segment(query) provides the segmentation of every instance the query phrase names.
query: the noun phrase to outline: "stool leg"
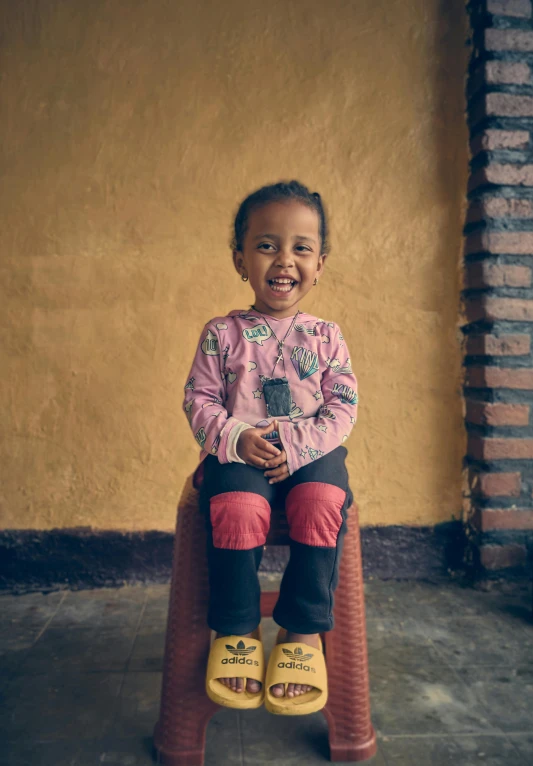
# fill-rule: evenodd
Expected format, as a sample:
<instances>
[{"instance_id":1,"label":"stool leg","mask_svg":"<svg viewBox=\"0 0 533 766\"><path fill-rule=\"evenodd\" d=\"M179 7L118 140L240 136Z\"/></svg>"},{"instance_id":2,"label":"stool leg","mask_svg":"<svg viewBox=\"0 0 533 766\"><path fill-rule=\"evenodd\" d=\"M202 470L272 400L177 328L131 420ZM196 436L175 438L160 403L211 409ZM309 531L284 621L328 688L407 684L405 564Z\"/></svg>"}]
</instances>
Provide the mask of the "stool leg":
<instances>
[{"instance_id":1,"label":"stool leg","mask_svg":"<svg viewBox=\"0 0 533 766\"><path fill-rule=\"evenodd\" d=\"M328 722L329 730L330 757L332 761L362 761L370 758L377 752L376 739L370 718L370 701L361 551L357 509L354 504L349 513L349 530L345 536L339 576L339 584L335 592L334 603L335 628L325 634L325 649L329 689L328 702L323 712Z\"/></svg>"},{"instance_id":2,"label":"stool leg","mask_svg":"<svg viewBox=\"0 0 533 766\"><path fill-rule=\"evenodd\" d=\"M160 717L154 731L154 744L158 763L168 766L203 766L206 728L211 715L219 708L207 696L205 690L205 672L210 645L211 632L207 624L208 584L208 574L206 556L206 533L204 521L198 509L197 495L190 486L184 491L190 493L179 506L174 550L161 698Z\"/></svg>"}]
</instances>

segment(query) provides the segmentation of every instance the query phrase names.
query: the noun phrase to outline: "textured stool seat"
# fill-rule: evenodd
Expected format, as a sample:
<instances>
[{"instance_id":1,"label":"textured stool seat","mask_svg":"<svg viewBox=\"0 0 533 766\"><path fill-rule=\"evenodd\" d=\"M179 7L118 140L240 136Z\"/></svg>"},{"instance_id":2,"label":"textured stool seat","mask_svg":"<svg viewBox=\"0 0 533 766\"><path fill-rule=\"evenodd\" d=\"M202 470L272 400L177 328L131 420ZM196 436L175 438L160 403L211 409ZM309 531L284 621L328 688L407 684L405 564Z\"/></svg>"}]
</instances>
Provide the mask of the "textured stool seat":
<instances>
[{"instance_id":1,"label":"textured stool seat","mask_svg":"<svg viewBox=\"0 0 533 766\"><path fill-rule=\"evenodd\" d=\"M167 766L203 766L206 728L212 714L220 708L208 698L205 692L205 674L212 633L207 624L208 586L205 522L199 511L198 472L188 478L179 502L173 560L161 698L160 716L154 732L154 744L158 762ZM329 700L323 711L329 726L330 757L332 761L364 761L376 753L376 740L370 717L369 685L361 553L357 509L354 503L348 511L348 531L345 536L340 568L339 584L335 592L334 607L335 629L323 634L329 687ZM289 541L287 524L283 508L273 508L271 528L266 545L286 545ZM278 596L278 592L264 592L261 596L261 617L270 617Z\"/></svg>"}]
</instances>

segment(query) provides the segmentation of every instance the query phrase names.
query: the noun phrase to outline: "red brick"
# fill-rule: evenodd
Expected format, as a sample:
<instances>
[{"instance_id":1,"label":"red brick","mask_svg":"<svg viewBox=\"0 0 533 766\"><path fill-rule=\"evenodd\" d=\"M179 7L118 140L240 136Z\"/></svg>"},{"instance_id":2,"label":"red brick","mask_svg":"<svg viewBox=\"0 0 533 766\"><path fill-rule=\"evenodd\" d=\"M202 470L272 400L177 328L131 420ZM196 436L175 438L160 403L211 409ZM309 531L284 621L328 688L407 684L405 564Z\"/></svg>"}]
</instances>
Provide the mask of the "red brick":
<instances>
[{"instance_id":1,"label":"red brick","mask_svg":"<svg viewBox=\"0 0 533 766\"><path fill-rule=\"evenodd\" d=\"M489 217L503 217L524 218L533 217L533 203L529 200L513 198L512 199L496 198L486 198L483 203L484 210Z\"/></svg>"},{"instance_id":2,"label":"red brick","mask_svg":"<svg viewBox=\"0 0 533 766\"><path fill-rule=\"evenodd\" d=\"M525 545L516 543L505 545L482 545L480 548L480 560L482 565L489 570L496 570L514 567L523 567L527 561L527 550Z\"/></svg>"},{"instance_id":3,"label":"red brick","mask_svg":"<svg viewBox=\"0 0 533 766\"><path fill-rule=\"evenodd\" d=\"M498 472L500 473L473 473L471 483L472 492L485 497L507 496L514 497L520 495L521 487L521 475L519 472L509 473Z\"/></svg>"},{"instance_id":4,"label":"red brick","mask_svg":"<svg viewBox=\"0 0 533 766\"><path fill-rule=\"evenodd\" d=\"M485 47L487 51L512 51L529 52L533 51L533 32L528 30L512 29L500 29L490 28L485 30Z\"/></svg>"},{"instance_id":5,"label":"red brick","mask_svg":"<svg viewBox=\"0 0 533 766\"><path fill-rule=\"evenodd\" d=\"M533 165L504 164L492 163L484 168L486 177L489 183L504 185L533 185Z\"/></svg>"},{"instance_id":6,"label":"red brick","mask_svg":"<svg viewBox=\"0 0 533 766\"><path fill-rule=\"evenodd\" d=\"M502 426L508 425L519 426L527 426L529 423L529 405L495 403L483 402L467 399L466 404L466 415L465 419L469 422L481 425Z\"/></svg>"},{"instance_id":7,"label":"red brick","mask_svg":"<svg viewBox=\"0 0 533 766\"><path fill-rule=\"evenodd\" d=\"M471 355L510 356L529 355L530 351L530 336L526 334L508 334L497 336L486 334L481 335L468 335L466 341L466 354Z\"/></svg>"},{"instance_id":8,"label":"red brick","mask_svg":"<svg viewBox=\"0 0 533 766\"><path fill-rule=\"evenodd\" d=\"M529 142L529 133L526 131L514 131L490 129L476 135L471 144L472 154L476 155L480 150L491 151L499 149L526 149Z\"/></svg>"},{"instance_id":9,"label":"red brick","mask_svg":"<svg viewBox=\"0 0 533 766\"><path fill-rule=\"evenodd\" d=\"M498 116L533 116L533 97L529 96L511 94L499 92L487 93L485 96L485 110L487 115Z\"/></svg>"},{"instance_id":10,"label":"red brick","mask_svg":"<svg viewBox=\"0 0 533 766\"><path fill-rule=\"evenodd\" d=\"M512 529L529 530L533 529L533 511L529 509L483 509L480 514L480 527L482 531L498 529L505 530Z\"/></svg>"},{"instance_id":11,"label":"red brick","mask_svg":"<svg viewBox=\"0 0 533 766\"><path fill-rule=\"evenodd\" d=\"M489 252L500 253L507 253L521 255L533 254L533 232L522 231L520 232L493 232L487 235L488 248Z\"/></svg>"},{"instance_id":12,"label":"red brick","mask_svg":"<svg viewBox=\"0 0 533 766\"><path fill-rule=\"evenodd\" d=\"M493 438L469 434L467 441L467 454L471 457L478 460L509 460L514 459L523 460L533 458L533 439L523 438Z\"/></svg>"},{"instance_id":13,"label":"red brick","mask_svg":"<svg viewBox=\"0 0 533 766\"><path fill-rule=\"evenodd\" d=\"M479 121L485 117L489 116L503 117L507 116L514 117L527 117L533 115L533 97L524 95L519 95L501 92L489 92L482 97L476 99L470 108L470 120L473 128Z\"/></svg>"},{"instance_id":14,"label":"red brick","mask_svg":"<svg viewBox=\"0 0 533 766\"><path fill-rule=\"evenodd\" d=\"M476 171L470 178L468 184L468 190L471 192L481 186L492 185L527 186L533 186L533 165L526 165L504 164L491 163L491 164Z\"/></svg>"},{"instance_id":15,"label":"red brick","mask_svg":"<svg viewBox=\"0 0 533 766\"><path fill-rule=\"evenodd\" d=\"M519 231L515 232L475 232L467 237L465 243L465 255L483 252L488 252L492 254L499 254L528 255L533 254L533 232L529 231Z\"/></svg>"},{"instance_id":16,"label":"red brick","mask_svg":"<svg viewBox=\"0 0 533 766\"><path fill-rule=\"evenodd\" d=\"M513 369L490 366L473 366L466 368L465 385L472 388L504 388L524 390L533 390L533 369L529 368L521 368Z\"/></svg>"},{"instance_id":17,"label":"red brick","mask_svg":"<svg viewBox=\"0 0 533 766\"><path fill-rule=\"evenodd\" d=\"M481 289L487 287L500 287L504 286L513 287L529 287L531 284L531 269L525 266L511 265L502 265L479 261L474 263L468 264L465 270L465 287L473 289Z\"/></svg>"},{"instance_id":18,"label":"red brick","mask_svg":"<svg viewBox=\"0 0 533 766\"><path fill-rule=\"evenodd\" d=\"M465 312L468 322L474 322L482 319L491 321L498 320L502 320L528 322L533 321L533 300L514 298L500 298L489 295L479 295L465 299Z\"/></svg>"},{"instance_id":19,"label":"red brick","mask_svg":"<svg viewBox=\"0 0 533 766\"><path fill-rule=\"evenodd\" d=\"M530 70L527 64L523 63L509 63L498 61L490 61L486 63L485 70L486 82L490 84L525 84L530 82Z\"/></svg>"},{"instance_id":20,"label":"red brick","mask_svg":"<svg viewBox=\"0 0 533 766\"><path fill-rule=\"evenodd\" d=\"M530 18L532 9L530 0L488 0L487 5L487 11L492 14L524 18Z\"/></svg>"},{"instance_id":21,"label":"red brick","mask_svg":"<svg viewBox=\"0 0 533 766\"><path fill-rule=\"evenodd\" d=\"M528 218L533 217L533 204L530 200L516 199L506 199L502 197L491 197L481 200L476 200L472 202L469 208L467 219L468 224L488 218Z\"/></svg>"}]
</instances>

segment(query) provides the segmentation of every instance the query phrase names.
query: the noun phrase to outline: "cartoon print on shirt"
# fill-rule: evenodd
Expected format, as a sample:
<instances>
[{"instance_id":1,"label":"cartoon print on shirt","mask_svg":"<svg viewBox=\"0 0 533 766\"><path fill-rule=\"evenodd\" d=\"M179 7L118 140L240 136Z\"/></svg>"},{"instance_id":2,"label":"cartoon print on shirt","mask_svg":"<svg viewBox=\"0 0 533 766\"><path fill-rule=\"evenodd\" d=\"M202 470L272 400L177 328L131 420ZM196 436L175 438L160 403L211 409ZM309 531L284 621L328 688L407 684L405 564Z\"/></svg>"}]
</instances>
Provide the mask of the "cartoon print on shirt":
<instances>
[{"instance_id":1,"label":"cartoon print on shirt","mask_svg":"<svg viewBox=\"0 0 533 766\"><path fill-rule=\"evenodd\" d=\"M295 324L294 329L296 331L305 333L312 336L316 335L315 329L314 327L310 328L305 327L305 325L298 323L300 324Z\"/></svg>"},{"instance_id":2,"label":"cartoon print on shirt","mask_svg":"<svg viewBox=\"0 0 533 766\"><path fill-rule=\"evenodd\" d=\"M271 329L265 324L261 324L251 328L245 328L241 331L243 336L249 343L256 343L262 347L264 341L268 340L272 335Z\"/></svg>"},{"instance_id":3,"label":"cartoon print on shirt","mask_svg":"<svg viewBox=\"0 0 533 766\"><path fill-rule=\"evenodd\" d=\"M332 359L332 360L328 357L326 360L326 364L332 369L334 373L339 374L341 373L352 374L351 362L350 358L347 358L345 363L343 366L338 358Z\"/></svg>"},{"instance_id":4,"label":"cartoon print on shirt","mask_svg":"<svg viewBox=\"0 0 533 766\"><path fill-rule=\"evenodd\" d=\"M205 431L203 427L200 427L200 428L196 434L195 437L197 441L201 448L203 448L206 441L206 435Z\"/></svg>"},{"instance_id":5,"label":"cartoon print on shirt","mask_svg":"<svg viewBox=\"0 0 533 766\"><path fill-rule=\"evenodd\" d=\"M311 460L315 460L320 457L324 455L324 452L310 447L306 444L309 456Z\"/></svg>"},{"instance_id":6,"label":"cartoon print on shirt","mask_svg":"<svg viewBox=\"0 0 533 766\"><path fill-rule=\"evenodd\" d=\"M273 374L272 369L278 346L274 332L279 332L273 324L273 333L268 327L268 322L251 311L242 310L240 315L219 317L205 325L196 346L196 360L187 379L183 410L192 427L195 440L203 450L202 458L207 452L216 458L225 448L225 440L218 437L227 415L250 424L258 417L265 418L264 425L274 420L268 416L259 373L288 377L296 402L288 400L283 419L291 426L280 426L292 434L293 444L291 467L293 472L303 465L308 465L339 445L356 421L357 387L347 348L341 348L340 328L335 324L309 316L299 317L293 327L292 340L284 345L285 371L279 363ZM281 448L281 431L264 437ZM325 374L331 382L321 391L321 377ZM291 378L293 369L297 377Z\"/></svg>"},{"instance_id":7,"label":"cartoon print on shirt","mask_svg":"<svg viewBox=\"0 0 533 766\"><path fill-rule=\"evenodd\" d=\"M302 410L297 404L293 402L293 406L289 414L289 417L291 421L296 418L304 414Z\"/></svg>"},{"instance_id":8,"label":"cartoon print on shirt","mask_svg":"<svg viewBox=\"0 0 533 766\"><path fill-rule=\"evenodd\" d=\"M356 405L358 402L358 398L357 394L354 389L344 384L335 383L332 390L332 395L339 397L342 403L344 403L352 405Z\"/></svg>"},{"instance_id":9,"label":"cartoon print on shirt","mask_svg":"<svg viewBox=\"0 0 533 766\"><path fill-rule=\"evenodd\" d=\"M201 344L201 349L204 354L212 356L216 356L219 355L219 346L217 337L208 328L206 337Z\"/></svg>"},{"instance_id":10,"label":"cartoon print on shirt","mask_svg":"<svg viewBox=\"0 0 533 766\"><path fill-rule=\"evenodd\" d=\"M317 372L319 368L318 359L318 354L312 350L301 347L295 346L291 356L291 361L300 379L303 380Z\"/></svg>"},{"instance_id":11,"label":"cartoon print on shirt","mask_svg":"<svg viewBox=\"0 0 533 766\"><path fill-rule=\"evenodd\" d=\"M212 397L212 401L206 402L202 405L202 409L204 409L207 407L209 407L217 405L221 406L223 404L222 400L217 397Z\"/></svg>"},{"instance_id":12,"label":"cartoon print on shirt","mask_svg":"<svg viewBox=\"0 0 533 766\"><path fill-rule=\"evenodd\" d=\"M335 415L326 405L322 405L319 409L318 414L320 417L324 417L328 418L332 420L336 420L336 416Z\"/></svg>"}]
</instances>

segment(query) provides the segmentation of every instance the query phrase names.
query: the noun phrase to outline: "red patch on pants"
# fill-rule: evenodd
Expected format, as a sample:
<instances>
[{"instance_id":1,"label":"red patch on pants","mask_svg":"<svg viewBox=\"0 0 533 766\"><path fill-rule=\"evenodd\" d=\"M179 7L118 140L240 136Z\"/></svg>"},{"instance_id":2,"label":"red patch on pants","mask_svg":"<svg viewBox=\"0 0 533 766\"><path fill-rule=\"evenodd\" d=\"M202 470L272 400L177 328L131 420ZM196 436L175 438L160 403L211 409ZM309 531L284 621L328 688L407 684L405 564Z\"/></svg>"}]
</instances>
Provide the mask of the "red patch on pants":
<instances>
[{"instance_id":1,"label":"red patch on pants","mask_svg":"<svg viewBox=\"0 0 533 766\"><path fill-rule=\"evenodd\" d=\"M267 500L256 493L234 491L220 494L210 498L210 516L213 532L213 547L237 550L248 550L265 544L270 524L271 509Z\"/></svg>"},{"instance_id":2,"label":"red patch on pants","mask_svg":"<svg viewBox=\"0 0 533 766\"><path fill-rule=\"evenodd\" d=\"M346 498L346 492L336 486L320 482L309 482L294 487L289 493L286 500L286 512L290 538L300 543L312 546L325 547L335 547L342 522L341 510Z\"/></svg>"}]
</instances>

